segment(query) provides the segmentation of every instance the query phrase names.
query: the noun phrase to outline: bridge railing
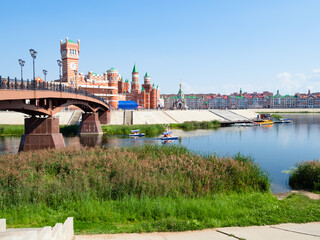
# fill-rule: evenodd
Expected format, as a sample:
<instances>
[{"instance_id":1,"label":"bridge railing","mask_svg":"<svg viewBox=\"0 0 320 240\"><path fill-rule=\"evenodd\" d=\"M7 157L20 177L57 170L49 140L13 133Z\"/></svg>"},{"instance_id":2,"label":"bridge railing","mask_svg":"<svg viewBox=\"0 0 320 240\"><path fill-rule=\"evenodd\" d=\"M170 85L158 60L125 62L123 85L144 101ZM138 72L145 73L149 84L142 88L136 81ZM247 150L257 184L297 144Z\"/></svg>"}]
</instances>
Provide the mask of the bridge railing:
<instances>
[{"instance_id":1,"label":"bridge railing","mask_svg":"<svg viewBox=\"0 0 320 240\"><path fill-rule=\"evenodd\" d=\"M24 80L22 79L20 80L16 78L13 79L9 77L3 79L1 75L0 77L0 89L21 90L32 90L30 91L44 90L62 92L78 94L94 98L103 102L106 104L108 104L103 98L90 93L83 89L79 87L80 88L76 88L69 86L67 86L58 82L49 82L45 81L41 82L32 80Z\"/></svg>"}]
</instances>

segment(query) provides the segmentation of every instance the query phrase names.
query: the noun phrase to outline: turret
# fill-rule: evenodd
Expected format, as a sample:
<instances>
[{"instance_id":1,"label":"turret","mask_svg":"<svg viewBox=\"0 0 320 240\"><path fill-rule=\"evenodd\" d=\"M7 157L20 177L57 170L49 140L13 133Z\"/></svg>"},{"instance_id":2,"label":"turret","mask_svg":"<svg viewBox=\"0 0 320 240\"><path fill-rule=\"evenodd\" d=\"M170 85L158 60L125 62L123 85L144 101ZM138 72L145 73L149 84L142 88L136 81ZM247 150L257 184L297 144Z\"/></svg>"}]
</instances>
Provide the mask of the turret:
<instances>
[{"instance_id":1,"label":"turret","mask_svg":"<svg viewBox=\"0 0 320 240\"><path fill-rule=\"evenodd\" d=\"M144 77L144 84L150 84L150 77L148 73L146 73Z\"/></svg>"},{"instance_id":2,"label":"turret","mask_svg":"<svg viewBox=\"0 0 320 240\"><path fill-rule=\"evenodd\" d=\"M140 95L140 100L139 105L143 107L144 108L146 108L145 104L146 106L146 93L144 87L142 87L141 91L139 95Z\"/></svg>"},{"instance_id":3,"label":"turret","mask_svg":"<svg viewBox=\"0 0 320 240\"><path fill-rule=\"evenodd\" d=\"M124 85L124 92L127 93L129 92L130 84L129 85L129 81L130 80L126 79Z\"/></svg>"},{"instance_id":4,"label":"turret","mask_svg":"<svg viewBox=\"0 0 320 240\"><path fill-rule=\"evenodd\" d=\"M111 88L107 94L107 98L108 102L112 107L113 109L117 109L118 107L118 70L114 69L116 68L111 68L111 69L107 71L108 86Z\"/></svg>"},{"instance_id":5,"label":"turret","mask_svg":"<svg viewBox=\"0 0 320 240\"><path fill-rule=\"evenodd\" d=\"M157 91L154 83L152 86L152 87L150 95L150 108L152 109L156 109L157 107Z\"/></svg>"},{"instance_id":6,"label":"turret","mask_svg":"<svg viewBox=\"0 0 320 240\"><path fill-rule=\"evenodd\" d=\"M138 83L138 81L139 75L137 70L136 65L134 65L132 73L132 82L134 82Z\"/></svg>"},{"instance_id":7,"label":"turret","mask_svg":"<svg viewBox=\"0 0 320 240\"><path fill-rule=\"evenodd\" d=\"M136 101L139 105L139 97L140 99L139 94L140 94L138 78L138 72L136 66L137 65L134 65L132 73L132 77L131 90L131 100Z\"/></svg>"}]
</instances>

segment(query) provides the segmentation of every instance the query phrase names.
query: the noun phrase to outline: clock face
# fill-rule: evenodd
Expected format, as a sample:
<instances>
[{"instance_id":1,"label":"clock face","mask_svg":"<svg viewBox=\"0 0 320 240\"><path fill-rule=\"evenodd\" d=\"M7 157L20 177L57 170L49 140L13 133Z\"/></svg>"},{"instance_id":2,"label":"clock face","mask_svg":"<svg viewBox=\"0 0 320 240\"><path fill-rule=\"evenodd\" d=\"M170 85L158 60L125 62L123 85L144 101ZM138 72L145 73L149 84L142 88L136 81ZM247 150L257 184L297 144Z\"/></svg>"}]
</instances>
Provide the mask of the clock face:
<instances>
[{"instance_id":1,"label":"clock face","mask_svg":"<svg viewBox=\"0 0 320 240\"><path fill-rule=\"evenodd\" d=\"M73 61L70 65L70 69L75 70L76 70L76 66L77 67L75 63Z\"/></svg>"}]
</instances>

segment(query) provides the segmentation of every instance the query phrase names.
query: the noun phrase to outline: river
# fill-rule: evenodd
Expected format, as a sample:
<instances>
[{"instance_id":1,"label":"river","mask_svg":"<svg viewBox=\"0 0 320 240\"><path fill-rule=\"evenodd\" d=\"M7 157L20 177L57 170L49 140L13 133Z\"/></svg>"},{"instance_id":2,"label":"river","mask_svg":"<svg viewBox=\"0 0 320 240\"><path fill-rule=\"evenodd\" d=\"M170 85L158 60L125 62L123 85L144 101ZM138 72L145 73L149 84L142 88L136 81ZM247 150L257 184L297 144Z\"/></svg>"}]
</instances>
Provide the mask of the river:
<instances>
[{"instance_id":1,"label":"river","mask_svg":"<svg viewBox=\"0 0 320 240\"><path fill-rule=\"evenodd\" d=\"M180 140L169 144L180 144L197 153L204 154L216 154L219 156L232 156L239 153L253 157L255 161L265 170L267 171L271 179L271 189L274 193L289 191L288 180L288 174L283 172L295 166L297 162L305 160L312 160L320 158L320 143L319 139L320 133L320 114L291 114L282 116L293 119L293 124L275 124L270 127L237 127L226 127L215 130L199 130L186 132L181 130L173 130L174 135L179 136ZM108 147L130 146L148 144L161 144L158 138L140 138L136 139L119 137L109 137L105 136L95 137L80 137L65 137L65 142L67 146L72 146L89 145L87 146L102 145ZM8 152L17 153L20 141L20 137L0 137L0 153Z\"/></svg>"}]
</instances>

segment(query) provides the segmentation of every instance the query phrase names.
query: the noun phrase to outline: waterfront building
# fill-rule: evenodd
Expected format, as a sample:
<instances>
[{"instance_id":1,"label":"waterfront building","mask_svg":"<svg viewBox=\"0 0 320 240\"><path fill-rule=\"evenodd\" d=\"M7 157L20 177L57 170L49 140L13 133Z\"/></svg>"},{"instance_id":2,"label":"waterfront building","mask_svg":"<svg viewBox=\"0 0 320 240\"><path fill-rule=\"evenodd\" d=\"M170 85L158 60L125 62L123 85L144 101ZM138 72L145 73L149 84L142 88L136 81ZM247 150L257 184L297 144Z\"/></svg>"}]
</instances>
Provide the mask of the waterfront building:
<instances>
[{"instance_id":1,"label":"waterfront building","mask_svg":"<svg viewBox=\"0 0 320 240\"><path fill-rule=\"evenodd\" d=\"M229 95L213 94L184 94L185 104L190 109L230 109L275 108L320 108L320 93L311 93L309 90L307 94L296 93L295 95L281 95L278 89L274 96L272 92L266 91L259 93L255 92L251 93L243 92L241 88L240 91ZM177 108L176 104L178 100L179 92L178 95L161 95L164 100L164 108L170 109Z\"/></svg>"},{"instance_id":2,"label":"waterfront building","mask_svg":"<svg viewBox=\"0 0 320 240\"><path fill-rule=\"evenodd\" d=\"M129 80L123 80L117 69L111 68L102 74L100 75L91 71L86 75L79 73L78 68L80 49L80 41L75 42L66 38L66 42L60 41L60 50L62 62L62 71L61 82L66 87L80 88L90 93L103 98L104 100L108 102L112 109L118 109L118 101L135 101L141 108L150 109L155 109L159 107L160 103L160 93L159 86L151 85L150 76L147 72L144 77L144 83L140 92L139 83L139 74L135 64L132 73L131 92L130 87ZM60 82L60 78L54 82L56 83Z\"/></svg>"}]
</instances>

